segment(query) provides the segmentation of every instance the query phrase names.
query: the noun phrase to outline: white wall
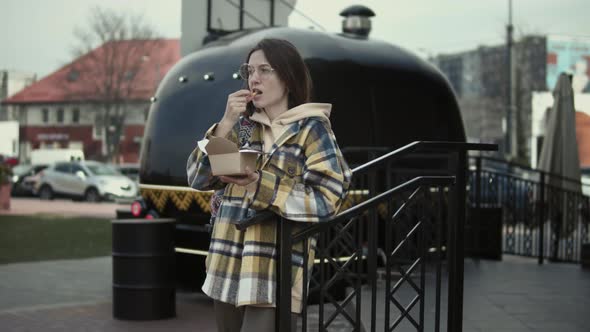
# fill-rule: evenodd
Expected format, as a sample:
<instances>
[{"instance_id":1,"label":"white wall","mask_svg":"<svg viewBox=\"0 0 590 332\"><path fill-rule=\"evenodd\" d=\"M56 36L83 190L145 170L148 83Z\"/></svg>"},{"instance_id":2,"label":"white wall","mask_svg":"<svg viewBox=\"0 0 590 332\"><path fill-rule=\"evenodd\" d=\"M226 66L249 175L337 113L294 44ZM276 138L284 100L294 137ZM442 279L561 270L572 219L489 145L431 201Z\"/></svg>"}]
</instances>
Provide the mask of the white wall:
<instances>
[{"instance_id":1,"label":"white wall","mask_svg":"<svg viewBox=\"0 0 590 332\"><path fill-rule=\"evenodd\" d=\"M126 116L125 123L127 125L145 125L147 119L146 116L146 112L148 112L150 104L148 102L143 104L138 104L130 106Z\"/></svg>"},{"instance_id":2,"label":"white wall","mask_svg":"<svg viewBox=\"0 0 590 332\"><path fill-rule=\"evenodd\" d=\"M19 152L19 127L18 122L14 121L0 121L0 154L7 156L18 156Z\"/></svg>"},{"instance_id":3,"label":"white wall","mask_svg":"<svg viewBox=\"0 0 590 332\"><path fill-rule=\"evenodd\" d=\"M91 104L33 104L20 106L11 105L8 112L10 120L14 120L19 122L21 126L50 126L54 127L67 126L79 126L95 125L97 121L97 115L101 113ZM149 102L129 106L125 122L126 125L145 125L145 111L149 106ZM64 109L64 116L62 124L57 121L58 115L58 109ZM73 123L73 116L75 108L79 109L79 119L78 123ZM48 109L48 122L43 121L43 109Z\"/></svg>"}]
</instances>

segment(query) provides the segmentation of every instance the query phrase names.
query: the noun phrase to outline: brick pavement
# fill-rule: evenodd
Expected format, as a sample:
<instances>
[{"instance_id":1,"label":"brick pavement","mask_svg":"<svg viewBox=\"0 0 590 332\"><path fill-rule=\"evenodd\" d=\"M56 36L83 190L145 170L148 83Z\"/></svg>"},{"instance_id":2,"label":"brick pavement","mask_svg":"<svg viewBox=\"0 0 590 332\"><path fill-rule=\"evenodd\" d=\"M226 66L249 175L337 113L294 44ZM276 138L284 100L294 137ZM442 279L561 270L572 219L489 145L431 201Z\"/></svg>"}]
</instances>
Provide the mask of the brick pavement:
<instances>
[{"instance_id":1,"label":"brick pavement","mask_svg":"<svg viewBox=\"0 0 590 332\"><path fill-rule=\"evenodd\" d=\"M535 259L504 255L503 261L494 261L465 259L465 266L463 331L476 332L575 332L590 331L590 271L574 264L549 263L539 266ZM434 286L434 277L432 273L427 276L426 287L426 331L433 331ZM405 283L396 296L406 306L416 293ZM377 309L377 331L383 331L384 311L382 306ZM400 324L400 331L414 331L407 322ZM363 291L363 301L370 299L370 290L366 287ZM446 294L443 290L442 299L442 309L446 312ZM378 294L385 294L385 286L381 283L378 287ZM397 317L399 313L392 304L392 317ZM370 321L368 314L363 312L363 321ZM365 324L368 331L370 325ZM446 285L445 278L442 285Z\"/></svg>"},{"instance_id":2,"label":"brick pavement","mask_svg":"<svg viewBox=\"0 0 590 332\"><path fill-rule=\"evenodd\" d=\"M89 259L0 265L0 326L2 331L145 331L215 331L211 300L200 294L177 293L177 317L173 319L143 322L121 321L112 318L111 285L111 257ZM579 332L588 330L590 323L590 272L572 264L546 264L538 267L535 260L505 255L503 262L466 260L464 312L464 331L524 332L535 331ZM377 312L378 331L382 331L384 310L380 307ZM362 301L368 304L370 295L369 289L364 287ZM363 320L368 331L368 313L363 310ZM384 283L379 283L378 294L384 294ZM427 307L432 295L430 290L427 294ZM329 331L346 331L348 328L336 328ZM398 331L411 331L405 326ZM426 317L432 316L432 312L427 310ZM347 326L339 321L338 326ZM310 318L314 316L312 307ZM443 293L443 312L445 297Z\"/></svg>"},{"instance_id":3,"label":"brick pavement","mask_svg":"<svg viewBox=\"0 0 590 332\"><path fill-rule=\"evenodd\" d=\"M173 319L144 322L121 321L112 318L111 281L111 257L0 265L0 331L170 331L215 331L211 301L202 294L177 293L177 317ZM590 321L590 270L581 269L579 265L549 263L539 267L533 259L505 255L502 262L466 259L465 264L464 316L464 331L523 332L533 331L537 332L548 331L568 332L589 331ZM62 200L48 201L14 198L11 211L0 211L0 214L57 214L114 218L117 209L127 206L110 203L94 204ZM432 317L432 288L427 286L426 318ZM381 305L377 311L377 331L383 331L384 310ZM414 295L405 284L400 293L403 300L411 299ZM331 331L347 331L346 322L336 321ZM370 303L370 290L365 286L362 291L362 303ZM363 321L366 329L370 331L368 311L362 310ZM385 292L385 285L379 282L378 293L381 298ZM310 320L316 317L317 308L310 308ZM407 325L401 324L399 331L410 331ZM427 285L431 285L433 281L431 273L427 279ZM443 313L446 295L443 291ZM429 324L426 330L433 330Z\"/></svg>"},{"instance_id":4,"label":"brick pavement","mask_svg":"<svg viewBox=\"0 0 590 332\"><path fill-rule=\"evenodd\" d=\"M7 331L196 331L214 331L215 325L212 315L212 301L202 294L192 293L178 293L176 304L177 318L154 321L127 321L114 319L112 315L112 262L110 257L75 260L63 260L29 263L21 263L0 265L0 331Z\"/></svg>"},{"instance_id":5,"label":"brick pavement","mask_svg":"<svg viewBox=\"0 0 590 332\"><path fill-rule=\"evenodd\" d=\"M190 295L186 294L180 294L177 299L176 312L176 317L171 319L148 321L133 321L117 320L112 317L112 306L111 302L84 303L65 306L55 306L48 308L35 308L23 310L0 312L0 326L3 331L46 331L50 332L65 331L203 331L215 331L215 323L212 318L213 312L211 301L203 295L197 294Z\"/></svg>"}]
</instances>

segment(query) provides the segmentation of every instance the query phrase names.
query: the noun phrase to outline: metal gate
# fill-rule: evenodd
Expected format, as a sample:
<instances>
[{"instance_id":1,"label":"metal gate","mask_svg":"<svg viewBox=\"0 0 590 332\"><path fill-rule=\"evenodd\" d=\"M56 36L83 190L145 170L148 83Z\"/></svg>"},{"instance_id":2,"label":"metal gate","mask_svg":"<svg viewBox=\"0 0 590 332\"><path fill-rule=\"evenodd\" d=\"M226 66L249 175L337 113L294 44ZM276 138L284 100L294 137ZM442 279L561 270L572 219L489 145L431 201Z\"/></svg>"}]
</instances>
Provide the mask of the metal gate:
<instances>
[{"instance_id":1,"label":"metal gate","mask_svg":"<svg viewBox=\"0 0 590 332\"><path fill-rule=\"evenodd\" d=\"M457 211L465 211L467 170L467 150L493 150L496 145L441 142L416 142L377 158L354 169L352 185L345 205L349 207L335 217L316 224L303 224L279 218L278 240L280 253L277 290L277 331L291 331L292 297L293 291L302 293L303 305L299 325L302 331L438 331L445 326L447 331L462 331L463 263L463 230L465 214ZM420 175L402 183L394 183L399 165L395 163L413 156L423 156L430 153L445 158L444 169L438 169L435 175ZM241 228L269 218L264 213L242 223ZM298 282L299 275L292 276L293 264L303 264L302 282ZM304 285L301 289L293 289L294 285ZM292 249L297 245L302 251Z\"/></svg>"}]
</instances>

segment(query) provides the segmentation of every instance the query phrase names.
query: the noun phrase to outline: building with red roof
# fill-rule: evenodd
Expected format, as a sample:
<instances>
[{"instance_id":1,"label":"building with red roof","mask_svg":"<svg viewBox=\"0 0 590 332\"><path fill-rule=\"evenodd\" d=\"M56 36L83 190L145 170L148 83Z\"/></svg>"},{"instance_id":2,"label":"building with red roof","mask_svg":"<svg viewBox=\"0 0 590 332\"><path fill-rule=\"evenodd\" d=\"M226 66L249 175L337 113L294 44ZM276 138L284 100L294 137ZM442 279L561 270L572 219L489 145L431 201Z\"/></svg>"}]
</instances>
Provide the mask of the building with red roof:
<instances>
[{"instance_id":1,"label":"building with red roof","mask_svg":"<svg viewBox=\"0 0 590 332\"><path fill-rule=\"evenodd\" d=\"M108 42L83 55L61 68L2 101L7 108L8 120L15 120L20 122L20 137L19 148L21 161L29 160L30 150L42 148L79 148L83 150L87 159L104 160L106 153L106 136L111 128L100 105L107 99L125 104L125 114L119 146L119 162L137 162L145 123L149 112L150 99L154 94L158 84L171 67L180 59L179 39L157 39L154 46L146 53L142 40L131 40ZM121 79L113 81L113 76ZM132 60L135 65L128 65Z\"/></svg>"}]
</instances>

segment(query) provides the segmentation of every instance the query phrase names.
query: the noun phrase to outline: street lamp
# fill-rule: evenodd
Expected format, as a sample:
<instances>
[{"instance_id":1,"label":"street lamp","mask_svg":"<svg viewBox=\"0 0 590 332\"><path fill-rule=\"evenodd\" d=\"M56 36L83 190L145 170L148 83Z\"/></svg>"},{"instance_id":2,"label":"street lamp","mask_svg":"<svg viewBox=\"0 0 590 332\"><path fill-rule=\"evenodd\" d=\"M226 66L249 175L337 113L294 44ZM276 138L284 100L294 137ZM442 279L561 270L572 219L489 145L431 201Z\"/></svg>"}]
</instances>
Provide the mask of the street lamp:
<instances>
[{"instance_id":1,"label":"street lamp","mask_svg":"<svg viewBox=\"0 0 590 332\"><path fill-rule=\"evenodd\" d=\"M507 71L506 102L506 120L505 143L505 155L508 156L512 153L512 83L512 58L513 36L512 13L512 0L508 0L509 12L508 23L506 27L506 53Z\"/></svg>"}]
</instances>

